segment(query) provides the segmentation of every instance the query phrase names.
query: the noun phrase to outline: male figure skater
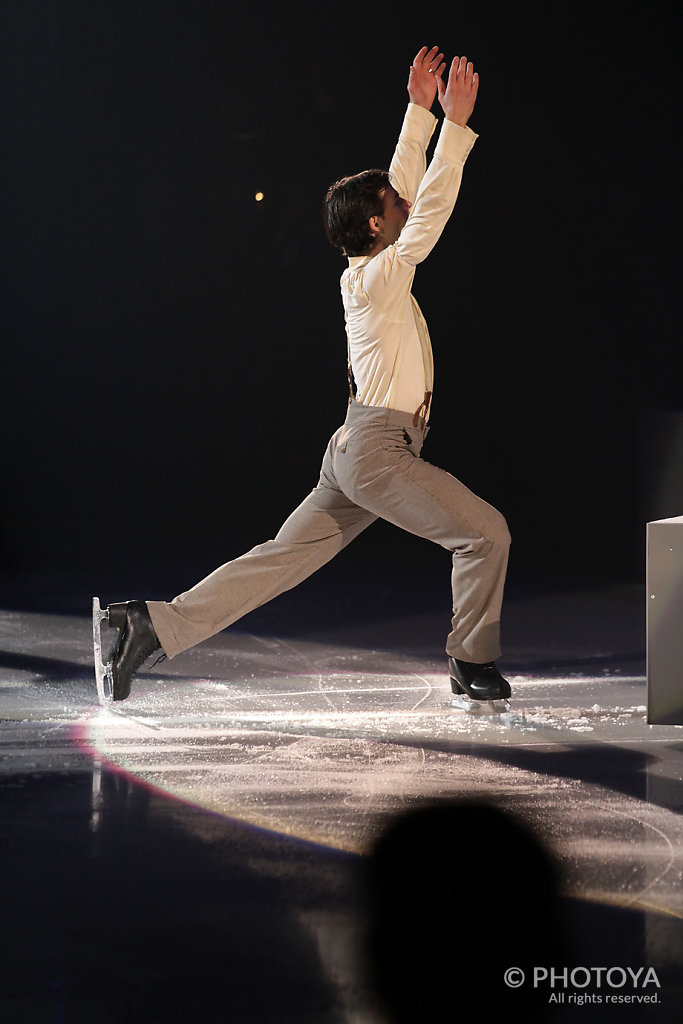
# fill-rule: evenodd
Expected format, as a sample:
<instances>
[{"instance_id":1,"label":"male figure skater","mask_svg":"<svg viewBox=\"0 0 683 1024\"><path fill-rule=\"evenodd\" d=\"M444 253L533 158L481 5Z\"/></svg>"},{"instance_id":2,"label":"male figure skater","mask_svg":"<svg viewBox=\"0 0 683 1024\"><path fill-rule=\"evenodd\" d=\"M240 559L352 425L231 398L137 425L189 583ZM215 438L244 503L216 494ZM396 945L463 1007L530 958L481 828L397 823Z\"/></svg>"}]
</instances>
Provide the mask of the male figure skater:
<instances>
[{"instance_id":1,"label":"male figure skater","mask_svg":"<svg viewBox=\"0 0 683 1024\"><path fill-rule=\"evenodd\" d=\"M423 46L414 59L408 79L409 103L389 171L368 171L336 181L329 190L323 208L328 237L349 259L340 281L347 328L351 395L345 423L330 439L317 485L273 538L221 567L169 603L132 601L108 606L109 623L120 630L109 669L112 700L129 696L132 676L159 647L170 658L208 638L312 574L379 517L452 551L453 619L446 643L452 690L473 700L496 700L510 697L510 686L498 671L500 616L510 537L503 516L452 476L420 459L420 452L427 431L433 387L432 350L426 324L410 291L416 267L429 255L450 216L459 191L464 162L478 135L466 126L476 101L479 77L464 57L453 59L445 85L443 54ZM426 151L437 121L430 111L437 93L444 117L432 160L426 168Z\"/></svg>"}]
</instances>

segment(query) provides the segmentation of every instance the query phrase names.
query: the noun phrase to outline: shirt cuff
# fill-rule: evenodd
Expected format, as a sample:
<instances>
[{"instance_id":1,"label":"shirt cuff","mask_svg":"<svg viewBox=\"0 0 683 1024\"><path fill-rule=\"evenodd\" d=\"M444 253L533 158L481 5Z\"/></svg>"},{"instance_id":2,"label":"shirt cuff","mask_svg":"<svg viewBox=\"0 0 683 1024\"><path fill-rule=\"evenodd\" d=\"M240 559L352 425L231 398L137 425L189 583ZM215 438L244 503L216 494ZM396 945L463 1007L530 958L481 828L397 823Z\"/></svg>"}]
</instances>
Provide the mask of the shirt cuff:
<instances>
[{"instance_id":1,"label":"shirt cuff","mask_svg":"<svg viewBox=\"0 0 683 1024\"><path fill-rule=\"evenodd\" d=\"M434 153L449 163L463 164L478 137L468 126L464 127L444 119Z\"/></svg>"},{"instance_id":2,"label":"shirt cuff","mask_svg":"<svg viewBox=\"0 0 683 1024\"><path fill-rule=\"evenodd\" d=\"M409 102L404 118L400 134L403 138L409 138L419 142L426 149L437 124L437 120L432 113L423 107Z\"/></svg>"}]
</instances>

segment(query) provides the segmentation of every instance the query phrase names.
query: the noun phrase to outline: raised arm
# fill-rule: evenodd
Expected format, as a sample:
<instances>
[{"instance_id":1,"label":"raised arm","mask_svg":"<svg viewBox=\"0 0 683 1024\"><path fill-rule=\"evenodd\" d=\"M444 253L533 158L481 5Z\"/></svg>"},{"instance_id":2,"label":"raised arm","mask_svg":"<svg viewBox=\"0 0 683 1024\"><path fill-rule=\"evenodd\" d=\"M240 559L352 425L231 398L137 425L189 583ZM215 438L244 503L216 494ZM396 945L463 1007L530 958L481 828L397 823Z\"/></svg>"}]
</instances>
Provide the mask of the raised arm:
<instances>
[{"instance_id":1,"label":"raised arm","mask_svg":"<svg viewBox=\"0 0 683 1024\"><path fill-rule=\"evenodd\" d=\"M367 287L384 291L393 282L409 276L415 266L424 260L434 247L451 213L459 192L464 164L477 136L466 124L475 106L479 77L464 57L454 59L450 71L448 85L444 85L440 72L436 77L435 95L438 88L440 102L446 115L429 168L421 176L415 200L404 192L400 193L413 202L410 214L396 242L382 250L367 268L365 279ZM423 88L422 97L428 103L430 94L426 87L423 74L416 79L416 85ZM427 74L432 78L435 74L427 69ZM394 186L401 192L397 181Z\"/></svg>"},{"instance_id":2,"label":"raised arm","mask_svg":"<svg viewBox=\"0 0 683 1024\"><path fill-rule=\"evenodd\" d=\"M430 111L436 97L437 83L446 66L442 54L436 45L429 49L424 45L416 55L410 68L407 88L410 104L390 166L390 172L394 186L403 198L413 203L426 169L426 149L436 122Z\"/></svg>"}]
</instances>

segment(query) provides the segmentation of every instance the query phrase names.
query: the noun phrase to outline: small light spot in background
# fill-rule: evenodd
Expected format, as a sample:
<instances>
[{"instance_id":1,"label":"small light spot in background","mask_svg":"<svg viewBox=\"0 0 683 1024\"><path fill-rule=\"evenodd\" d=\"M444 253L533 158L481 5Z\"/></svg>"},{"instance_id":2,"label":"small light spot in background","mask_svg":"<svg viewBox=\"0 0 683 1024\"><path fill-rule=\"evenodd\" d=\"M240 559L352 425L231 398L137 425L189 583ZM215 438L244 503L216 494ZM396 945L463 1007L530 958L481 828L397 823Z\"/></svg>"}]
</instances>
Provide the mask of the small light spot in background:
<instances>
[{"instance_id":1,"label":"small light spot in background","mask_svg":"<svg viewBox=\"0 0 683 1024\"><path fill-rule=\"evenodd\" d=\"M264 198L264 196L263 192L259 191L257 192L256 192L254 197L257 202L261 202Z\"/></svg>"}]
</instances>

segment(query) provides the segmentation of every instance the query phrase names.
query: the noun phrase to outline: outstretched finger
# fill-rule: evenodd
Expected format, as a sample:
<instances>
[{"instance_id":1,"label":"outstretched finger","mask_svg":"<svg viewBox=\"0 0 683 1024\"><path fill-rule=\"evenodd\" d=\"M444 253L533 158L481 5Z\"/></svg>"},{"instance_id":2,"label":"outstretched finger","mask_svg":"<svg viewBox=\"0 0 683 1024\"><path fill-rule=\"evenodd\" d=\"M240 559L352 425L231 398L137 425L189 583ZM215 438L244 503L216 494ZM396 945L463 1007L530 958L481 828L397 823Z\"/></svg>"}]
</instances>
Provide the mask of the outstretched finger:
<instances>
[{"instance_id":1,"label":"outstretched finger","mask_svg":"<svg viewBox=\"0 0 683 1024\"><path fill-rule=\"evenodd\" d=\"M452 59L449 70L448 75L448 82L452 81L455 82L457 78L458 67L460 58L456 56Z\"/></svg>"},{"instance_id":2,"label":"outstretched finger","mask_svg":"<svg viewBox=\"0 0 683 1024\"><path fill-rule=\"evenodd\" d=\"M416 55L413 61L413 66L417 67L421 64L428 50L428 46L423 46L420 50Z\"/></svg>"}]
</instances>

